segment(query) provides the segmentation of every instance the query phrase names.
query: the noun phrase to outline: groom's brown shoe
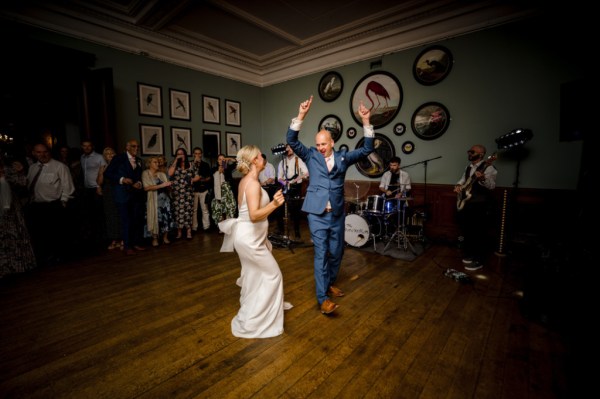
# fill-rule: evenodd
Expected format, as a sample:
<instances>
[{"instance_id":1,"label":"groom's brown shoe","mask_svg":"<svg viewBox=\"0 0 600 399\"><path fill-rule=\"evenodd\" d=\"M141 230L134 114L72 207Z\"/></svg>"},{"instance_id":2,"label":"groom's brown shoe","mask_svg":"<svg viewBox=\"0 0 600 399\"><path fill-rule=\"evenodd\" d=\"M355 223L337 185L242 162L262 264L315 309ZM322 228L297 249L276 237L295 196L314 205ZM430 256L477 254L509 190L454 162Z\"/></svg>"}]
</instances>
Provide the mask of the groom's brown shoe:
<instances>
[{"instance_id":1,"label":"groom's brown shoe","mask_svg":"<svg viewBox=\"0 0 600 399\"><path fill-rule=\"evenodd\" d=\"M345 294L342 290L332 285L329 289L328 291L328 295L331 296L339 297L343 297Z\"/></svg>"},{"instance_id":2,"label":"groom's brown shoe","mask_svg":"<svg viewBox=\"0 0 600 399\"><path fill-rule=\"evenodd\" d=\"M324 314L329 314L336 310L338 307L339 306L327 298L321 305L321 312Z\"/></svg>"}]
</instances>

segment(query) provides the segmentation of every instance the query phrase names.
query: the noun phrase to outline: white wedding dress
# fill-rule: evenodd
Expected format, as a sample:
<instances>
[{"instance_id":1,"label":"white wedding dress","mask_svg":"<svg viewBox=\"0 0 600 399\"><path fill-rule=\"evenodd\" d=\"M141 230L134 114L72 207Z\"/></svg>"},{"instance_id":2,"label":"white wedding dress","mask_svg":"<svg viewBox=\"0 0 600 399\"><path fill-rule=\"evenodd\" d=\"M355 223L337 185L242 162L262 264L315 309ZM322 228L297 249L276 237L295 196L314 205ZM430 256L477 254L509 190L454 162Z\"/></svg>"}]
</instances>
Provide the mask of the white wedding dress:
<instances>
[{"instance_id":1,"label":"white wedding dress","mask_svg":"<svg viewBox=\"0 0 600 399\"><path fill-rule=\"evenodd\" d=\"M284 310L293 307L283 301L283 284L282 275L277 262L271 252L272 246L267 237L269 224L267 219L253 223L250 219L244 190L242 203L239 209L239 215L237 219L227 219L219 223L219 227L225 234L224 241L220 252L226 252L235 249L239 256L241 265L241 274L236 284L241 287L239 312L232 320L231 325L233 336L247 338L265 338L277 336L283 334ZM262 193L260 204L261 208L267 205L270 200L267 192L261 188Z\"/></svg>"}]
</instances>

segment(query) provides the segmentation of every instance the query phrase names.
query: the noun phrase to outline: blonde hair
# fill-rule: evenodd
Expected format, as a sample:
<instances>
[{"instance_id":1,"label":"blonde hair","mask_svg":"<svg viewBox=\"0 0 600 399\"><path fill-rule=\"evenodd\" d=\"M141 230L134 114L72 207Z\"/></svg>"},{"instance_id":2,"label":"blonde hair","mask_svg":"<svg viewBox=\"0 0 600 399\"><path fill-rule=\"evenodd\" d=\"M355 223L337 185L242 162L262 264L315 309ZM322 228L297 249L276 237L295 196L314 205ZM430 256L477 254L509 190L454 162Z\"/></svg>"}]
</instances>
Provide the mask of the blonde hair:
<instances>
[{"instance_id":1,"label":"blonde hair","mask_svg":"<svg viewBox=\"0 0 600 399\"><path fill-rule=\"evenodd\" d=\"M239 150L236 157L237 165L236 169L242 174L245 175L250 171L252 161L256 158L260 156L262 160L262 154L260 150L257 146L253 145L246 145Z\"/></svg>"},{"instance_id":2,"label":"blonde hair","mask_svg":"<svg viewBox=\"0 0 600 399\"><path fill-rule=\"evenodd\" d=\"M107 154L111 152L114 154L112 155L116 155L116 153L114 149L110 147L105 147L102 153L104 158L106 159Z\"/></svg>"},{"instance_id":3,"label":"blonde hair","mask_svg":"<svg viewBox=\"0 0 600 399\"><path fill-rule=\"evenodd\" d=\"M159 160L160 156L151 156L145 160L145 165L148 169L150 165L150 164L153 160L157 160L157 162L159 165L160 167L160 163Z\"/></svg>"}]
</instances>

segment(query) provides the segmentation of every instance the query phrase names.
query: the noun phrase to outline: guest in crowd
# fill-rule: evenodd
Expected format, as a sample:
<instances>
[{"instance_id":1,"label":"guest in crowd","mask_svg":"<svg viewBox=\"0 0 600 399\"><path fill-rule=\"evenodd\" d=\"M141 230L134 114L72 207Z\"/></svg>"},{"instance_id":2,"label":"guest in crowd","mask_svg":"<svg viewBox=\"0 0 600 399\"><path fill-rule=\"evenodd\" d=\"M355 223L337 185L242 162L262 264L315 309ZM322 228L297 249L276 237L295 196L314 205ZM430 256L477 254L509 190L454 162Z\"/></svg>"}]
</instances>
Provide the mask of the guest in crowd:
<instances>
[{"instance_id":1,"label":"guest in crowd","mask_svg":"<svg viewBox=\"0 0 600 399\"><path fill-rule=\"evenodd\" d=\"M103 151L102 155L106 163L105 165L100 167L98 173L97 182L102 198L104 219L105 235L110 243L108 247L109 250L116 249L124 250L124 243L121 237L122 232L120 219L118 211L113 195L112 185L108 177L105 176L105 171L107 167L111 162L116 153L111 147L106 147Z\"/></svg>"},{"instance_id":2,"label":"guest in crowd","mask_svg":"<svg viewBox=\"0 0 600 399\"><path fill-rule=\"evenodd\" d=\"M31 234L34 251L35 251L38 265L51 265L61 262L69 254L67 250L71 235L65 223L68 218L66 208L69 200L73 198L75 190L71 174L66 165L52 158L49 147L42 143L33 146L33 154L37 160L29 169L27 178L30 195L30 202L26 209L27 225Z\"/></svg>"},{"instance_id":3,"label":"guest in crowd","mask_svg":"<svg viewBox=\"0 0 600 399\"><path fill-rule=\"evenodd\" d=\"M170 231L175 227L174 219L171 210L171 206L169 194L169 189L173 183L168 179L165 173L159 171L159 162L158 157L150 157L146 163L147 169L142 172L142 181L144 185L144 189L147 193L146 212L146 232L148 236L152 237L152 246L156 247L159 245L158 238L162 234L162 241L165 245L170 243L168 236Z\"/></svg>"},{"instance_id":4,"label":"guest in crowd","mask_svg":"<svg viewBox=\"0 0 600 399\"><path fill-rule=\"evenodd\" d=\"M111 183L111 188L113 192L113 196L120 216L122 233L121 234L124 244L125 255L136 255L136 251L145 251L143 237L146 194L143 189L141 178L143 168L142 161L137 155L139 145L138 141L132 139L127 142L125 152L116 155L108 165L104 173Z\"/></svg>"},{"instance_id":5,"label":"guest in crowd","mask_svg":"<svg viewBox=\"0 0 600 399\"><path fill-rule=\"evenodd\" d=\"M314 247L314 274L316 286L316 297L322 313L327 314L332 313L339 306L331 300L330 296L340 297L344 295L343 291L334 285L338 275L343 254L345 233L344 180L349 167L369 155L374 149L373 144L374 134L373 127L370 123L370 110L361 103L357 111L363 122L364 136L364 146L352 151L334 151L335 143L329 130L321 129L315 136L315 147L307 147L299 141L298 137L303 121L311 106L313 100L313 96L300 104L297 118L293 119L287 133L287 142L293 150L307 165L310 176L310 180L302 210L308 213L308 221Z\"/></svg>"},{"instance_id":6,"label":"guest in crowd","mask_svg":"<svg viewBox=\"0 0 600 399\"><path fill-rule=\"evenodd\" d=\"M104 245L105 241L105 230L103 216L103 202L101 189L97 182L100 169L106 167L106 162L102 155L94 151L94 144L89 140L83 140L81 143L82 154L80 158L83 180L83 185L81 201L81 217L78 222L82 227L83 239L90 249L98 249Z\"/></svg>"},{"instance_id":7,"label":"guest in crowd","mask_svg":"<svg viewBox=\"0 0 600 399\"><path fill-rule=\"evenodd\" d=\"M230 218L220 223L219 228L226 234L221 251L236 251L241 261L241 274L237 284L241 287L240 298L240 309L231 322L233 336L245 338L266 338L281 335L284 330L284 309L289 309L292 305L284 303L282 274L276 261L271 252L272 248L268 239L268 215L285 202L281 190L276 193L271 202L266 191L262 189L258 179L259 172L263 169L264 165L259 148L251 144L239 150L237 156L237 170L245 176L240 180L238 193L239 215L238 219Z\"/></svg>"},{"instance_id":8,"label":"guest in crowd","mask_svg":"<svg viewBox=\"0 0 600 399\"><path fill-rule=\"evenodd\" d=\"M232 186L233 177L232 172L236 167L236 159L225 157L225 154L219 154L217 160L217 166L213 171L214 197L211 206L213 219L216 225L223 219L234 218L236 214L236 202Z\"/></svg>"},{"instance_id":9,"label":"guest in crowd","mask_svg":"<svg viewBox=\"0 0 600 399\"><path fill-rule=\"evenodd\" d=\"M199 219L199 213L201 213L202 230L207 231L210 227L210 213L208 199L209 191L211 187L212 176L209 164L202 160L203 150L199 147L195 147L193 150L193 166L195 169L195 173L200 179L193 183L194 193L193 207L192 230L195 231L198 229Z\"/></svg>"},{"instance_id":10,"label":"guest in crowd","mask_svg":"<svg viewBox=\"0 0 600 399\"><path fill-rule=\"evenodd\" d=\"M178 148L175 153L175 158L169 167L168 172L169 177L172 182L171 191L172 201L177 229L177 239L182 238L182 230L186 229L186 238L192 239L192 229L194 190L193 183L199 181L200 176L196 174L196 170L189 161L186 151L182 148Z\"/></svg>"},{"instance_id":11,"label":"guest in crowd","mask_svg":"<svg viewBox=\"0 0 600 399\"><path fill-rule=\"evenodd\" d=\"M36 261L31 242L29 232L26 225L22 207L27 200L27 178L25 166L26 162L6 157L0 152L0 277L10 274L25 272L36 267Z\"/></svg>"}]
</instances>

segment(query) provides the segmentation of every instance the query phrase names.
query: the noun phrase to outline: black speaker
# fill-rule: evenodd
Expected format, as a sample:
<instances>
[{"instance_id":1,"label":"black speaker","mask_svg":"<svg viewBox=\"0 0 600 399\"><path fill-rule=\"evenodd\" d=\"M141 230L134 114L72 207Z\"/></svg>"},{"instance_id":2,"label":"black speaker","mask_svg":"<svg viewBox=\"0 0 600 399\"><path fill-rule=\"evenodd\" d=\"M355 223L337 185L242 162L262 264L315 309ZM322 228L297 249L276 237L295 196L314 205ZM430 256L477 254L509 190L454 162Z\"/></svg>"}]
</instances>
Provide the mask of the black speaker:
<instances>
[{"instance_id":1,"label":"black speaker","mask_svg":"<svg viewBox=\"0 0 600 399\"><path fill-rule=\"evenodd\" d=\"M209 135L205 134L203 138L203 147L204 153L203 155L207 158L217 158L219 154L218 136L214 135Z\"/></svg>"}]
</instances>

